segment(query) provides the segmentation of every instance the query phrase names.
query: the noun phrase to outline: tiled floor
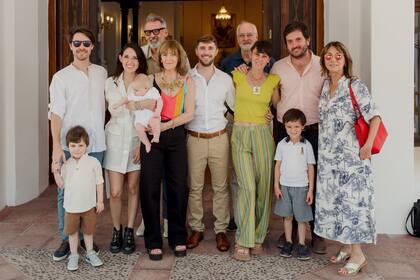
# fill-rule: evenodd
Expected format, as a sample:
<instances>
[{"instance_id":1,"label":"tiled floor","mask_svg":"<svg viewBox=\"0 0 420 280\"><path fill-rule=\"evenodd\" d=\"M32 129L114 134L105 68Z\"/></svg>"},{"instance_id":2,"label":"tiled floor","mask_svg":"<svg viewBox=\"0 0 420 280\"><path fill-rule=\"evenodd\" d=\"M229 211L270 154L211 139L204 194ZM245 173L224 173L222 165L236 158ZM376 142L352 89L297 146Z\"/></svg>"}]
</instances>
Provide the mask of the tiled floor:
<instances>
[{"instance_id":1,"label":"tiled floor","mask_svg":"<svg viewBox=\"0 0 420 280\"><path fill-rule=\"evenodd\" d=\"M52 249L56 248L60 242L57 232L56 213L56 190L54 186L50 186L40 197L22 206L7 208L0 212L0 248L14 247L12 248ZM420 279L420 239L402 235L379 235L377 246L366 246L365 250L369 263L369 272L360 274L353 279ZM150 261L146 254L142 254L131 272L129 279L168 279L174 262L174 258L167 247L167 243L165 242L163 261L157 262ZM206 210L205 224L209 228L205 233L205 238L193 252L199 254L220 254L215 247L215 233L211 230L213 221L211 213L211 207L212 195L209 187L205 189L205 206ZM102 214L98 222L97 233L95 237L96 242L104 251L108 247L112 226L110 217L109 206ZM279 220L273 216L271 222L269 235L264 245L266 254L273 255L279 254L275 245L278 237L282 230ZM15 279L28 279L24 274L2 257L0 257L0 280ZM299 279L308 279L312 280L325 279L339 279L336 273L338 266L330 264L319 270L303 275ZM330 242L328 248L328 254L336 253L338 244ZM137 238L136 242L138 250L144 251L144 244L142 238ZM233 234L229 234L231 242L234 238ZM139 216L135 224L139 225Z\"/></svg>"}]
</instances>

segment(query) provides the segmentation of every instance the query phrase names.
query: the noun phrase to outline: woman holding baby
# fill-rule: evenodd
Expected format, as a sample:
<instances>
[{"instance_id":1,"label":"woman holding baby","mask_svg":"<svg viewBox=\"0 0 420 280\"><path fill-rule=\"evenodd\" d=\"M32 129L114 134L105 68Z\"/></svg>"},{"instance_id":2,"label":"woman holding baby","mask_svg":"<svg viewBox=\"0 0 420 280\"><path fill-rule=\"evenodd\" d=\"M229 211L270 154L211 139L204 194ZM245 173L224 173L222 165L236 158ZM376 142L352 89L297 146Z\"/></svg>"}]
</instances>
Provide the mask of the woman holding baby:
<instances>
[{"instance_id":1,"label":"woman holding baby","mask_svg":"<svg viewBox=\"0 0 420 280\"><path fill-rule=\"evenodd\" d=\"M112 239L110 245L110 252L115 253L122 252L130 255L135 249L133 227L138 205L138 188L140 172L140 144L134 124L134 113L125 106L121 106L116 109L114 105L127 96L128 88L137 75L143 73L147 73L147 62L145 56L140 48L136 44L130 43L123 47L118 56L115 74L107 79L105 87L105 95L111 117L105 128L107 149L105 154L104 165L108 179L108 184L110 187L110 207L113 225ZM123 188L126 183L128 192L127 226L122 229L121 212L122 206L121 199Z\"/></svg>"},{"instance_id":2,"label":"woman holding baby","mask_svg":"<svg viewBox=\"0 0 420 280\"><path fill-rule=\"evenodd\" d=\"M188 70L185 61L187 57L182 47L177 41L167 40L160 45L158 56L159 62L162 72L153 75L153 86L159 91L163 104L161 112L161 131L159 143L152 143L150 152L146 153L145 146L141 144L141 159L142 163L140 189L141 207L145 226L144 239L150 260L162 260L162 240L160 220L160 204L162 173L164 168L166 177L168 196L168 241L176 257L186 256L186 241L187 237L186 222L186 215L188 194L187 183L187 156L184 124L190 121L194 115L195 88L192 80L186 77ZM149 140L154 137L150 134Z\"/></svg>"}]
</instances>

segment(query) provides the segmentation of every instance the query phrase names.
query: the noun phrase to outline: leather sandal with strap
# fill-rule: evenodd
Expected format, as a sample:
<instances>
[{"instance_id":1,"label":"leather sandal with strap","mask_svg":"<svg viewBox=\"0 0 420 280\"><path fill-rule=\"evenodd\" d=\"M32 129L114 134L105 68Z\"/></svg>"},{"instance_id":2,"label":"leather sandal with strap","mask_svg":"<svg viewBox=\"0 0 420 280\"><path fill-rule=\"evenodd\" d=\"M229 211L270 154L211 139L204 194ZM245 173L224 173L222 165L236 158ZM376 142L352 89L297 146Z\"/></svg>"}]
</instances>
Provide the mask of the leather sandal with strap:
<instances>
[{"instance_id":1,"label":"leather sandal with strap","mask_svg":"<svg viewBox=\"0 0 420 280\"><path fill-rule=\"evenodd\" d=\"M338 274L341 276L350 277L350 276L354 276L360 272L366 270L367 268L368 263L366 259L362 264L351 263L349 262L344 265L344 267L343 267L338 270Z\"/></svg>"},{"instance_id":2,"label":"leather sandal with strap","mask_svg":"<svg viewBox=\"0 0 420 280\"><path fill-rule=\"evenodd\" d=\"M235 247L234 251L233 258L239 261L247 261L251 260L249 249L250 248L243 247L236 244Z\"/></svg>"},{"instance_id":3,"label":"leather sandal with strap","mask_svg":"<svg viewBox=\"0 0 420 280\"><path fill-rule=\"evenodd\" d=\"M338 253L330 258L330 262L333 263L341 263L346 261L350 258L351 254L347 252L340 250Z\"/></svg>"},{"instance_id":4,"label":"leather sandal with strap","mask_svg":"<svg viewBox=\"0 0 420 280\"><path fill-rule=\"evenodd\" d=\"M261 255L263 252L263 248L262 244L258 243L255 243L255 246L252 248L250 250L251 255Z\"/></svg>"}]
</instances>

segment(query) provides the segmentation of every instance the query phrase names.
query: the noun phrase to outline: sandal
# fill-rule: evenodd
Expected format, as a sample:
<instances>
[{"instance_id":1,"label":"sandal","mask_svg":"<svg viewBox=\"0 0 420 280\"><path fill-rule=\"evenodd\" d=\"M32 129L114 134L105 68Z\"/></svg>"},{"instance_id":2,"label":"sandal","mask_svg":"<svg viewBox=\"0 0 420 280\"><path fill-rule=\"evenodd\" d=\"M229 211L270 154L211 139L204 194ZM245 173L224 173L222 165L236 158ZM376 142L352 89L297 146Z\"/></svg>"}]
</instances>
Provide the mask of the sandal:
<instances>
[{"instance_id":1,"label":"sandal","mask_svg":"<svg viewBox=\"0 0 420 280\"><path fill-rule=\"evenodd\" d=\"M243 247L236 244L235 247L234 251L233 258L239 261L247 261L251 260L250 253L250 252L249 248Z\"/></svg>"},{"instance_id":2,"label":"sandal","mask_svg":"<svg viewBox=\"0 0 420 280\"><path fill-rule=\"evenodd\" d=\"M157 248L153 249L147 249L147 252L149 256L150 260L157 261L162 260L163 256L162 251L160 248ZM156 251L159 250L159 251L157 254ZM151 252L154 251L153 253Z\"/></svg>"},{"instance_id":3,"label":"sandal","mask_svg":"<svg viewBox=\"0 0 420 280\"><path fill-rule=\"evenodd\" d=\"M366 270L367 268L368 263L366 259L362 264L351 263L349 262L344 265L344 267L343 267L338 270L338 274L341 276L354 276L360 272Z\"/></svg>"},{"instance_id":4,"label":"sandal","mask_svg":"<svg viewBox=\"0 0 420 280\"><path fill-rule=\"evenodd\" d=\"M335 264L337 263L341 263L347 261L350 257L351 255L352 254L344 251L343 252L340 248L340 251L335 255L330 258L330 262Z\"/></svg>"},{"instance_id":5,"label":"sandal","mask_svg":"<svg viewBox=\"0 0 420 280\"><path fill-rule=\"evenodd\" d=\"M187 250L185 245L176 245L174 249L174 253L175 257L185 257L186 255ZM182 249L179 248L181 247Z\"/></svg>"},{"instance_id":6,"label":"sandal","mask_svg":"<svg viewBox=\"0 0 420 280\"><path fill-rule=\"evenodd\" d=\"M254 247L250 249L250 254L253 255L261 255L263 252L263 248L262 244L258 243L257 244L256 242Z\"/></svg>"}]
</instances>

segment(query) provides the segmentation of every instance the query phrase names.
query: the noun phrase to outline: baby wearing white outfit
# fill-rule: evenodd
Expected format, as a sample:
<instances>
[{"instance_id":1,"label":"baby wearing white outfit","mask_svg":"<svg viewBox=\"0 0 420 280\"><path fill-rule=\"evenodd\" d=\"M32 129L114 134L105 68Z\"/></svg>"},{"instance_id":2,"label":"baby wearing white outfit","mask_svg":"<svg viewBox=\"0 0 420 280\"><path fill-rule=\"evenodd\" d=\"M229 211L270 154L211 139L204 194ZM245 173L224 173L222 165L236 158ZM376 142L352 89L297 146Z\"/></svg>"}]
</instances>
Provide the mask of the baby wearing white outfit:
<instances>
[{"instance_id":1,"label":"baby wearing white outfit","mask_svg":"<svg viewBox=\"0 0 420 280\"><path fill-rule=\"evenodd\" d=\"M160 134L160 116L163 104L158 90L152 85L152 81L144 74L139 74L129 86L127 96L113 106L115 108L126 104L130 101L142 101L148 99L152 99L156 100L156 107L154 111L147 109L140 109L135 111L135 125L138 136L140 140L144 145L147 153L151 151L151 143L158 143ZM153 138L150 142L147 136L146 130L149 125L153 134Z\"/></svg>"}]
</instances>

